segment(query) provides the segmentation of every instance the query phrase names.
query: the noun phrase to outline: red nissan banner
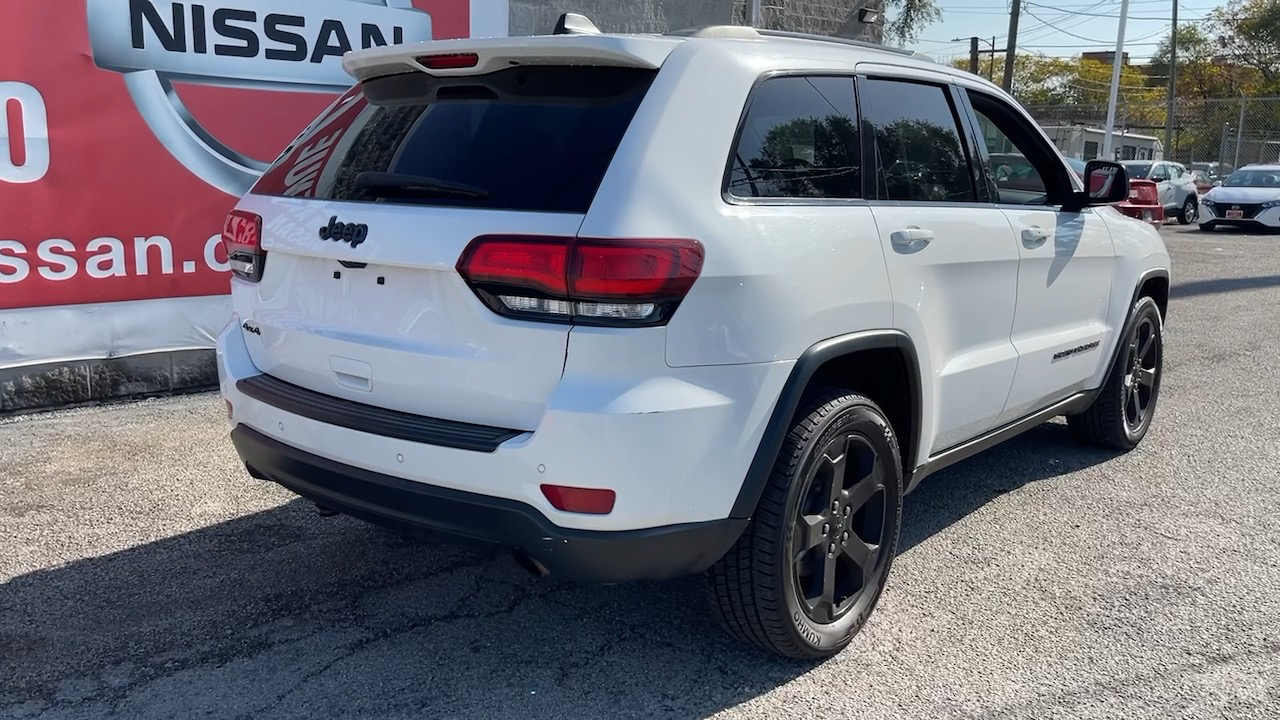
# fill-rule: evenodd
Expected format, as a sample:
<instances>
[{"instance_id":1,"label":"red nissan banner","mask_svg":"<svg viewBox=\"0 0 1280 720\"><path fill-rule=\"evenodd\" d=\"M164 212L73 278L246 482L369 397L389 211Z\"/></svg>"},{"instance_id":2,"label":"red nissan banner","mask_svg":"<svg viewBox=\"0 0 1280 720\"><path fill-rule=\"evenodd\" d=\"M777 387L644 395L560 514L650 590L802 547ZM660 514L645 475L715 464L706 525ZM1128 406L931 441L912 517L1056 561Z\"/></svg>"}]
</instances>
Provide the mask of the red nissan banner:
<instances>
[{"instance_id":1,"label":"red nissan banner","mask_svg":"<svg viewBox=\"0 0 1280 720\"><path fill-rule=\"evenodd\" d=\"M6 311L24 309L23 325L32 325L30 309L80 305L108 315L112 303L127 303L136 318L139 302L227 294L229 274L219 235L226 214L279 154L328 107L327 128L312 127L309 137L289 151L299 156L280 171L289 187L312 182L340 133L346 111L360 112L346 92L353 82L340 67L344 52L371 46L478 35L506 35L507 0L42 0L7 3L0 29L0 368L19 357L41 359L30 329L21 340L23 352L5 354L17 341L6 335ZM123 343L136 349L182 345L159 337ZM62 307L58 332L73 331ZM79 355L97 357L96 348L86 347ZM53 357L69 354L64 341Z\"/></svg>"}]
</instances>

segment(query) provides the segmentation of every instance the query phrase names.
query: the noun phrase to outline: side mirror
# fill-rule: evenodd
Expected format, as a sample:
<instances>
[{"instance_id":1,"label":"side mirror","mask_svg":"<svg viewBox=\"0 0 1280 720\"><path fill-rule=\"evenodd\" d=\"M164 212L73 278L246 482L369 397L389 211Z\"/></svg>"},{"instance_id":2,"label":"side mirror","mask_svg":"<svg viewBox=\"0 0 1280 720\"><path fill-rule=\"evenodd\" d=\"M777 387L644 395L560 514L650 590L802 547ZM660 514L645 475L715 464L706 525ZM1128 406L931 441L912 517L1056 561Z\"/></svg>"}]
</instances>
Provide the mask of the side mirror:
<instances>
[{"instance_id":1,"label":"side mirror","mask_svg":"<svg viewBox=\"0 0 1280 720\"><path fill-rule=\"evenodd\" d=\"M1073 201L1066 210L1074 211L1090 206L1115 204L1128 199L1130 188L1126 167L1118 163L1102 160L1091 160L1086 165L1084 173L1084 183L1087 190L1075 194Z\"/></svg>"},{"instance_id":2,"label":"side mirror","mask_svg":"<svg viewBox=\"0 0 1280 720\"><path fill-rule=\"evenodd\" d=\"M1215 180L1212 184L1213 187L1219 187L1223 184L1221 180Z\"/></svg>"}]
</instances>

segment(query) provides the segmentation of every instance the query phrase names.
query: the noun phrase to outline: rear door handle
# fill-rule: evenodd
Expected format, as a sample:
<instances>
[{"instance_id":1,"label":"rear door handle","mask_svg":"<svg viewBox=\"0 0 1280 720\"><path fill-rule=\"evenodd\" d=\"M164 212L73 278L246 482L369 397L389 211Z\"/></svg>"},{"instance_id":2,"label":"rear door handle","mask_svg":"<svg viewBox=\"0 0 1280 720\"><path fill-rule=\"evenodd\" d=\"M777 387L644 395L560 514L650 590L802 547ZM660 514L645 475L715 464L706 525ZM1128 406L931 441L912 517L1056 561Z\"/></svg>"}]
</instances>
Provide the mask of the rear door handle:
<instances>
[{"instance_id":1,"label":"rear door handle","mask_svg":"<svg viewBox=\"0 0 1280 720\"><path fill-rule=\"evenodd\" d=\"M1023 243L1030 248L1038 247L1044 244L1048 240L1050 233L1046 230L1034 226L1032 227L1023 229L1021 234Z\"/></svg>"},{"instance_id":2,"label":"rear door handle","mask_svg":"<svg viewBox=\"0 0 1280 720\"><path fill-rule=\"evenodd\" d=\"M891 234L891 240L892 244L899 247L912 248L917 248L926 245L935 238L933 231L913 226L903 230L895 231Z\"/></svg>"}]
</instances>

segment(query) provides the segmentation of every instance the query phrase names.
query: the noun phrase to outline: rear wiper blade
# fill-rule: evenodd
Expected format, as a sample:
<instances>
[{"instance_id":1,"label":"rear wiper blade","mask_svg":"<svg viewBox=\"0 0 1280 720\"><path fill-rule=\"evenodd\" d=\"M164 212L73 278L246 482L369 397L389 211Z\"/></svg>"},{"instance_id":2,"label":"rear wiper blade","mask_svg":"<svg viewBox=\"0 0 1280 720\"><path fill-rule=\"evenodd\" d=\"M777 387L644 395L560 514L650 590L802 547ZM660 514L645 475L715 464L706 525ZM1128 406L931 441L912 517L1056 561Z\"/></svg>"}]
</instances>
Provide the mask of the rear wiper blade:
<instances>
[{"instance_id":1,"label":"rear wiper blade","mask_svg":"<svg viewBox=\"0 0 1280 720\"><path fill-rule=\"evenodd\" d=\"M413 174L366 171L358 174L355 181L357 186L363 190L376 191L409 192L417 194L448 195L476 198L482 198L490 195L487 190L473 186Z\"/></svg>"}]
</instances>

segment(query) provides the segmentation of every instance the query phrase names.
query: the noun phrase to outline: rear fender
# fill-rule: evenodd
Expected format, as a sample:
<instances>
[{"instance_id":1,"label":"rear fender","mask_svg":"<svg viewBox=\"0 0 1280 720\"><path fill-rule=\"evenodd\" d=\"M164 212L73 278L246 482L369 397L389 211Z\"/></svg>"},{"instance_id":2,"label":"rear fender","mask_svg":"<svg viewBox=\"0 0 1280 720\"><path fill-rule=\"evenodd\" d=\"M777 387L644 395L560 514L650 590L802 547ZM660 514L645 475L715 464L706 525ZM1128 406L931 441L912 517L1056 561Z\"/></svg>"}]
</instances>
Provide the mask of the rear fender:
<instances>
[{"instance_id":1,"label":"rear fender","mask_svg":"<svg viewBox=\"0 0 1280 720\"><path fill-rule=\"evenodd\" d=\"M731 512L732 518L748 518L753 514L766 486L783 443L812 379L826 362L856 353L871 350L898 349L906 356L908 384L912 391L908 404L910 417L908 437L899 439L907 449L908 463L904 465L905 480L909 480L918 457L923 419L920 366L915 346L909 336L898 330L876 330L832 338L811 346L799 357L780 395Z\"/></svg>"}]
</instances>

